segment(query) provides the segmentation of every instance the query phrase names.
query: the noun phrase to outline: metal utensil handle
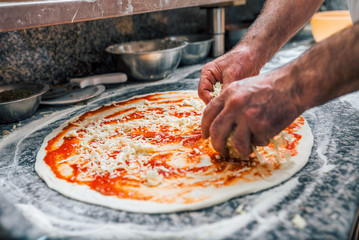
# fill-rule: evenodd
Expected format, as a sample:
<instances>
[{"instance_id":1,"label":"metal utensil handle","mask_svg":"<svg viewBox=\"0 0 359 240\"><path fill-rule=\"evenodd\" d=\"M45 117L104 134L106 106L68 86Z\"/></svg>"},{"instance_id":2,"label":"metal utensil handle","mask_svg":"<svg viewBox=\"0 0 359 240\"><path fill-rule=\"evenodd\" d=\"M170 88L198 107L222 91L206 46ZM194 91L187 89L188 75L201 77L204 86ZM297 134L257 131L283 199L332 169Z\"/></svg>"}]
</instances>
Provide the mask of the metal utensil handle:
<instances>
[{"instance_id":1,"label":"metal utensil handle","mask_svg":"<svg viewBox=\"0 0 359 240\"><path fill-rule=\"evenodd\" d=\"M107 84L122 83L127 81L127 75L123 73L109 73L111 74L96 75L88 77L82 78L75 78L70 80L70 83L79 86L80 88L84 88L88 86L91 86L101 84Z\"/></svg>"},{"instance_id":2,"label":"metal utensil handle","mask_svg":"<svg viewBox=\"0 0 359 240\"><path fill-rule=\"evenodd\" d=\"M359 238L359 205L357 211L355 218L354 219L354 220L350 235L349 240L358 240Z\"/></svg>"}]
</instances>

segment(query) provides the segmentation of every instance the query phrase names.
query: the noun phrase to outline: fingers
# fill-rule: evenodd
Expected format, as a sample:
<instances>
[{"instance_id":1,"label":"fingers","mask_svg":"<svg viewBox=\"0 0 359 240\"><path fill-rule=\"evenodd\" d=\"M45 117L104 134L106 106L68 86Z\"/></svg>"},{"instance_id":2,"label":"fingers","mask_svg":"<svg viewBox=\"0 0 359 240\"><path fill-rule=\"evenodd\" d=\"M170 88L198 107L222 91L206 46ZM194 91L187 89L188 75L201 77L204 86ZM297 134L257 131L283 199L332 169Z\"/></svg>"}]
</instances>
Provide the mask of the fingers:
<instances>
[{"instance_id":1,"label":"fingers","mask_svg":"<svg viewBox=\"0 0 359 240\"><path fill-rule=\"evenodd\" d=\"M210 94L213 90L213 86L211 82L211 81L206 78L201 76L201 78L198 87L198 94L199 96L205 104L208 104L211 100L211 96Z\"/></svg>"},{"instance_id":2,"label":"fingers","mask_svg":"<svg viewBox=\"0 0 359 240\"><path fill-rule=\"evenodd\" d=\"M251 145L258 146L265 146L269 144L270 140L267 136L265 132L261 132L257 134L253 134L246 121L244 118L240 118L235 122L232 120L236 117L230 116L231 114L223 110L215 118L212 123L209 130L211 138L212 145L216 151L218 151L221 156L228 156L227 140L233 130L234 132L232 142L233 146L241 156L247 156L252 153Z\"/></svg>"},{"instance_id":3,"label":"fingers","mask_svg":"<svg viewBox=\"0 0 359 240\"><path fill-rule=\"evenodd\" d=\"M234 131L232 143L234 148L239 152L241 156L247 156L252 152L251 145L251 134L245 121L240 121L237 125Z\"/></svg>"},{"instance_id":4,"label":"fingers","mask_svg":"<svg viewBox=\"0 0 359 240\"><path fill-rule=\"evenodd\" d=\"M202 130L202 137L206 139L211 135L211 141L214 148L217 151L223 156L228 156L228 150L226 145L229 135L236 125L236 119L240 119L241 111L238 109L233 107L231 103L228 99L228 93L221 95L209 103L204 111L201 124ZM242 131L236 130L238 131L237 135L243 135L247 138L243 140L249 142L250 133L246 129L247 126L243 124L243 126L238 126ZM238 152L247 152L249 147L249 143L245 143L243 148L239 147L240 151ZM236 146L243 144L240 141Z\"/></svg>"},{"instance_id":5,"label":"fingers","mask_svg":"<svg viewBox=\"0 0 359 240\"><path fill-rule=\"evenodd\" d=\"M265 134L261 133L262 134L256 134L252 136L252 141L253 145L258 146L265 146L269 144L270 140L271 139L267 138Z\"/></svg>"},{"instance_id":6,"label":"fingers","mask_svg":"<svg viewBox=\"0 0 359 240\"><path fill-rule=\"evenodd\" d=\"M213 90L213 86L218 80L219 82L221 78L220 73L215 63L211 62L204 66L202 70L198 87L198 94L201 99L207 104L211 101L211 96L210 94Z\"/></svg>"},{"instance_id":7,"label":"fingers","mask_svg":"<svg viewBox=\"0 0 359 240\"><path fill-rule=\"evenodd\" d=\"M224 112L226 111L223 111L214 119L213 123L210 128L210 133L212 145L216 151L218 151L220 155L224 156L228 156L228 151L226 143L229 136L232 130L235 126L235 123L233 122L233 118L228 116L229 115Z\"/></svg>"},{"instance_id":8,"label":"fingers","mask_svg":"<svg viewBox=\"0 0 359 240\"><path fill-rule=\"evenodd\" d=\"M248 122L248 128L250 129L251 135L251 143L255 146L265 146L269 144L271 135L270 133L272 128L270 124L268 124L268 119L261 114L264 111L260 108L256 107L252 107L251 109L246 109L245 114L247 119L252 119L252 121Z\"/></svg>"},{"instance_id":9,"label":"fingers","mask_svg":"<svg viewBox=\"0 0 359 240\"><path fill-rule=\"evenodd\" d=\"M222 110L224 106L224 102L222 101L220 97L217 98L209 103L203 113L201 125L202 131L202 136L205 140L206 139L210 136L210 128L212 124L212 123L217 116Z\"/></svg>"}]
</instances>

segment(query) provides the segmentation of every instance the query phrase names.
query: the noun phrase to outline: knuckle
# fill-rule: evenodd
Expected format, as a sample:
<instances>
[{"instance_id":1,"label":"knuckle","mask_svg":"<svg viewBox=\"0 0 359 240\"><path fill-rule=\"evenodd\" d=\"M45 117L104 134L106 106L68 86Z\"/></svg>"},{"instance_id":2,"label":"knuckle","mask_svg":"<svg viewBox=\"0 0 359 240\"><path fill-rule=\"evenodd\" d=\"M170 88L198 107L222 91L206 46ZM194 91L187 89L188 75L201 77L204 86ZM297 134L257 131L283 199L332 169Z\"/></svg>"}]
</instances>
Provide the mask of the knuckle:
<instances>
[{"instance_id":1,"label":"knuckle","mask_svg":"<svg viewBox=\"0 0 359 240\"><path fill-rule=\"evenodd\" d=\"M198 92L197 90L198 94L198 96L203 100L205 97L205 91L201 90L203 89L198 88Z\"/></svg>"},{"instance_id":2,"label":"knuckle","mask_svg":"<svg viewBox=\"0 0 359 240\"><path fill-rule=\"evenodd\" d=\"M215 68L215 63L211 62L210 62L206 64L205 64L202 69L201 72L202 73L208 72L209 71L214 68Z\"/></svg>"},{"instance_id":3,"label":"knuckle","mask_svg":"<svg viewBox=\"0 0 359 240\"><path fill-rule=\"evenodd\" d=\"M270 141L266 138L258 137L254 137L253 140L253 144L257 146L264 146L268 145Z\"/></svg>"},{"instance_id":4,"label":"knuckle","mask_svg":"<svg viewBox=\"0 0 359 240\"><path fill-rule=\"evenodd\" d=\"M234 93L233 94L233 90L229 89L227 93L223 94L224 95L228 96L227 99L227 105L229 108L234 110L235 109L239 110L243 108L245 100L238 94Z\"/></svg>"}]
</instances>

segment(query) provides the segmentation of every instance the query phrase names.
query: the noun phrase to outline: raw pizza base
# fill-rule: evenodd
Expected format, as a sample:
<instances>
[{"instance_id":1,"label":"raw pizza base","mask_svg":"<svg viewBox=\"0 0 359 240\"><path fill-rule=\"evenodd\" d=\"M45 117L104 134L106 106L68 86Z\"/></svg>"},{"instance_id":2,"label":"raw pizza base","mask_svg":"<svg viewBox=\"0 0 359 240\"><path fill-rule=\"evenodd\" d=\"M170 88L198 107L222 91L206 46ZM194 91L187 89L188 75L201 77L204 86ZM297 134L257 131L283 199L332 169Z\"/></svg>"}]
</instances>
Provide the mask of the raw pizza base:
<instances>
[{"instance_id":1,"label":"raw pizza base","mask_svg":"<svg viewBox=\"0 0 359 240\"><path fill-rule=\"evenodd\" d=\"M35 165L35 169L37 173L46 183L48 187L70 198L81 201L120 210L144 213L160 213L175 212L189 210L194 210L209 207L226 201L232 198L247 194L256 192L273 187L285 181L290 178L304 167L308 161L310 156L313 143L313 136L310 127L305 120L303 126L297 133L302 136L297 147L298 154L291 158L291 164L287 164L283 165L270 176L267 178L259 181L245 183L247 184L232 186L225 186L218 188L214 187L210 187L203 189L198 189L196 194L201 195L202 193L211 197L200 202L186 204L176 203L161 203L157 202L127 199L123 199L113 196L107 196L93 190L86 185L79 185L71 183L56 177L49 166L43 161L46 153L45 148L49 140L55 137L64 127L68 125L69 121L63 124L59 127L51 132L45 139L38 153Z\"/></svg>"}]
</instances>

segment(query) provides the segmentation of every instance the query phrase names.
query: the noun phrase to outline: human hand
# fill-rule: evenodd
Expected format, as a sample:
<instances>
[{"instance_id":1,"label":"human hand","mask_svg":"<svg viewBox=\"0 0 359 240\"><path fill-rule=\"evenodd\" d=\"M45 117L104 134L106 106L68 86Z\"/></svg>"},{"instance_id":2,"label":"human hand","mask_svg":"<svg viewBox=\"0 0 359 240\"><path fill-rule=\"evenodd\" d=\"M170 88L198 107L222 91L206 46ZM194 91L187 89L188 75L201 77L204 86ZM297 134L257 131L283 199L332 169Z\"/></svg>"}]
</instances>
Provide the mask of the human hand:
<instances>
[{"instance_id":1,"label":"human hand","mask_svg":"<svg viewBox=\"0 0 359 240\"><path fill-rule=\"evenodd\" d=\"M256 52L252 50L248 47L239 45L234 49L230 51L224 55L208 63L202 68L200 80L198 88L198 95L207 105L211 98L210 94L213 90L213 85L217 82L223 83L223 89L225 89L229 84L233 82L244 78L253 76L258 75L262 66L264 65L265 61L262 57L258 56Z\"/></svg>"},{"instance_id":2,"label":"human hand","mask_svg":"<svg viewBox=\"0 0 359 240\"><path fill-rule=\"evenodd\" d=\"M222 94L210 102L204 112L202 120L202 132L203 138L211 137L213 147L223 156L228 156L228 151L226 144L227 140L232 130L234 130L233 141L234 148L243 156L247 156L252 152L251 145L260 146L266 146L273 137L286 127L300 114L304 111L297 93L295 89L295 84L290 75L283 69L279 69L274 72L264 75L245 79L240 81L232 82L227 88L223 90Z\"/></svg>"}]
</instances>

